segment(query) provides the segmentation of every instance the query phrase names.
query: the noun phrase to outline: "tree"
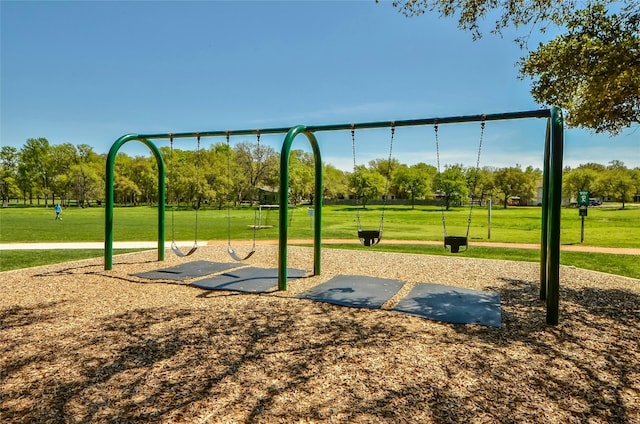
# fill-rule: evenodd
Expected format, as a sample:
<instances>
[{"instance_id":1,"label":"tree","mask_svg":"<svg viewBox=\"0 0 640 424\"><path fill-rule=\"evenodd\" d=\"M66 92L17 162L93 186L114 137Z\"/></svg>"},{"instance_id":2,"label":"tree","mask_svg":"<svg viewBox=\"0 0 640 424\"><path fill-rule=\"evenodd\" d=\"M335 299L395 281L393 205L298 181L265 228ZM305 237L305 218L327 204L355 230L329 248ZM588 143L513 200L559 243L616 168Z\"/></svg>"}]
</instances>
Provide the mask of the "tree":
<instances>
[{"instance_id":1,"label":"tree","mask_svg":"<svg viewBox=\"0 0 640 424\"><path fill-rule=\"evenodd\" d=\"M379 158L369 161L369 169L374 170L380 174L385 180L389 179L388 193L384 193L391 197L398 197L398 187L393 184L393 180L392 176L395 170L401 165L398 159L394 158L388 159Z\"/></svg>"},{"instance_id":2,"label":"tree","mask_svg":"<svg viewBox=\"0 0 640 424\"><path fill-rule=\"evenodd\" d=\"M626 203L632 200L636 190L636 184L633 173L619 161L612 161L606 172L600 175L596 183L598 190L608 197L610 197L622 203L622 209L624 209Z\"/></svg>"},{"instance_id":3,"label":"tree","mask_svg":"<svg viewBox=\"0 0 640 424\"><path fill-rule=\"evenodd\" d=\"M168 195L169 203L176 204L178 207L182 201L189 203L195 208L199 207L200 200L204 191L203 188L206 183L206 180L201 170L201 152L187 151L177 149L173 149L169 154L169 160L170 164L167 181ZM132 176L130 172L123 170L122 173L130 179L138 188L140 193L143 193L138 184L136 184L137 178ZM126 169L133 169L133 164L130 159Z\"/></svg>"},{"instance_id":4,"label":"tree","mask_svg":"<svg viewBox=\"0 0 640 424\"><path fill-rule=\"evenodd\" d=\"M525 185L524 189L520 195L521 201L520 205L526 205L531 204L533 199L536 199L537 193L537 188L542 186L543 172L539 169L528 165L524 172L525 178Z\"/></svg>"},{"instance_id":5,"label":"tree","mask_svg":"<svg viewBox=\"0 0 640 424\"><path fill-rule=\"evenodd\" d=\"M131 180L126 176L120 173L116 173L114 180L114 195L117 200L122 204L126 204L130 202L135 204L135 200L137 196L139 196L141 192L138 186ZM81 171L75 170L78 175L76 178L82 179L86 174Z\"/></svg>"},{"instance_id":6,"label":"tree","mask_svg":"<svg viewBox=\"0 0 640 424\"><path fill-rule=\"evenodd\" d=\"M431 181L429 173L426 167L429 165L423 164L417 164L410 167L404 165L398 167L394 173L393 180L394 184L400 192L404 193L410 198L412 209L415 209L415 202L416 198L426 197L429 193L431 186Z\"/></svg>"},{"instance_id":7,"label":"tree","mask_svg":"<svg viewBox=\"0 0 640 424\"><path fill-rule=\"evenodd\" d=\"M436 176L434 183L434 190L442 198L446 210L449 210L452 204L456 203L460 203L469 196L469 191L463 166L460 163L455 165L446 165L444 171Z\"/></svg>"},{"instance_id":8,"label":"tree","mask_svg":"<svg viewBox=\"0 0 640 424\"><path fill-rule=\"evenodd\" d=\"M380 197L384 193L385 183L385 179L377 170L368 169L363 165L358 165L349 178L349 183L356 199L362 204L362 208L365 209L368 201L372 199Z\"/></svg>"},{"instance_id":9,"label":"tree","mask_svg":"<svg viewBox=\"0 0 640 424\"><path fill-rule=\"evenodd\" d=\"M11 196L17 192L16 178L17 174L18 160L19 156L18 151L15 147L7 146L3 146L0 150L0 197L2 200L2 207L7 207Z\"/></svg>"},{"instance_id":10,"label":"tree","mask_svg":"<svg viewBox=\"0 0 640 424\"><path fill-rule=\"evenodd\" d=\"M569 0L561 2L551 2L543 0L526 1L522 0L394 0L392 4L407 16L417 16L429 11L436 11L444 17L452 17L457 15L458 27L464 30L471 31L474 41L483 37L479 22L484 20L488 14L499 14L490 33L501 34L504 29L510 26L518 27L531 27L540 25L540 31L544 32L549 24L561 25L564 17L574 12L578 3L578 0ZM526 44L529 34L523 37L519 37L515 40L521 45Z\"/></svg>"},{"instance_id":11,"label":"tree","mask_svg":"<svg viewBox=\"0 0 640 424\"><path fill-rule=\"evenodd\" d=\"M588 0L584 1L572 0L553 2L541 0L395 0L393 5L407 16L419 15L427 11L435 11L446 17L457 16L459 28L472 32L474 40L482 37L480 22L490 15L498 15L491 33L499 34L508 27L524 28L524 35L514 40L523 48L527 48L530 35L536 27L543 33L550 25L566 28L566 32L545 44L540 44L537 49L519 60L520 78L532 78L532 95L539 103L557 106L567 110L567 124L616 135L624 128L640 123L640 3L636 0Z\"/></svg>"},{"instance_id":12,"label":"tree","mask_svg":"<svg viewBox=\"0 0 640 424\"><path fill-rule=\"evenodd\" d=\"M45 205L46 207L49 192L50 180L52 177L52 163L50 153L50 144L46 138L40 138L34 139L32 138L27 140L20 152L19 179L24 195L29 194L30 203L32 202L34 191L37 196L39 204L40 195L45 195Z\"/></svg>"},{"instance_id":13,"label":"tree","mask_svg":"<svg viewBox=\"0 0 640 424\"><path fill-rule=\"evenodd\" d=\"M580 191L588 191L595 196L595 185L600 173L592 168L584 167L582 165L575 169L567 171L563 175L563 190L568 197L577 196Z\"/></svg>"},{"instance_id":14,"label":"tree","mask_svg":"<svg viewBox=\"0 0 640 424\"><path fill-rule=\"evenodd\" d=\"M184 164L186 161L184 152L182 150L174 148L163 148L162 153L167 167L165 184L166 186L166 195L168 204L180 206L181 199L186 198L181 182L184 169ZM119 172L122 172L126 174L126 166L122 168L118 168ZM118 167L120 159L120 153L116 159L116 167Z\"/></svg>"},{"instance_id":15,"label":"tree","mask_svg":"<svg viewBox=\"0 0 640 424\"><path fill-rule=\"evenodd\" d=\"M90 164L80 163L70 167L70 176L73 196L78 200L78 206L83 207L88 204L88 200L99 198L103 190L103 179L101 175L102 167L98 166L94 163Z\"/></svg>"},{"instance_id":16,"label":"tree","mask_svg":"<svg viewBox=\"0 0 640 424\"><path fill-rule=\"evenodd\" d=\"M606 171L607 167L606 165L591 162L584 164L582 164L578 167L586 169L591 169L597 172L602 172Z\"/></svg>"},{"instance_id":17,"label":"tree","mask_svg":"<svg viewBox=\"0 0 640 424\"><path fill-rule=\"evenodd\" d=\"M236 187L239 198L249 197L252 201L258 198L257 188L261 184L274 181L274 174L276 174L278 169L278 155L272 147L263 144L243 142L235 146L234 151L234 161L237 166L238 173L233 176L237 182Z\"/></svg>"},{"instance_id":18,"label":"tree","mask_svg":"<svg viewBox=\"0 0 640 424\"><path fill-rule=\"evenodd\" d=\"M306 198L312 201L314 182L314 164L313 155L302 150L293 150L290 152L289 167L289 196L295 206L299 201Z\"/></svg>"},{"instance_id":19,"label":"tree","mask_svg":"<svg viewBox=\"0 0 640 424\"><path fill-rule=\"evenodd\" d=\"M516 196L523 197L531 196L531 192L534 188L530 178L527 175L521 168L519 164L518 166L502 168L497 171L494 176L495 188L502 194L503 206L506 210L509 199Z\"/></svg>"},{"instance_id":20,"label":"tree","mask_svg":"<svg viewBox=\"0 0 640 424\"><path fill-rule=\"evenodd\" d=\"M157 176L158 172L156 167L154 167L155 160L151 158L142 156L135 156L130 164L130 177L140 190L140 195L144 200L147 205L151 205L157 197L158 191Z\"/></svg>"},{"instance_id":21,"label":"tree","mask_svg":"<svg viewBox=\"0 0 640 424\"><path fill-rule=\"evenodd\" d=\"M479 200L481 205L487 195L490 199L495 188L494 179L494 175L495 169L488 167L484 167L481 169L479 169L476 177L475 190L472 194L473 198ZM476 169L473 169L474 174Z\"/></svg>"},{"instance_id":22,"label":"tree","mask_svg":"<svg viewBox=\"0 0 640 424\"><path fill-rule=\"evenodd\" d=\"M348 179L344 171L338 169L334 166L329 164L324 164L323 179L323 194L325 198L333 199L338 198L343 198L347 197L348 185Z\"/></svg>"},{"instance_id":23,"label":"tree","mask_svg":"<svg viewBox=\"0 0 640 424\"><path fill-rule=\"evenodd\" d=\"M71 184L71 189L74 196L78 201L78 206L83 207L87 204L90 199L95 199L100 197L104 191L104 175L105 169L103 164L104 162L100 156L95 153L92 147L86 144L80 144L77 146L78 156L78 160L76 164L70 168Z\"/></svg>"},{"instance_id":24,"label":"tree","mask_svg":"<svg viewBox=\"0 0 640 424\"><path fill-rule=\"evenodd\" d=\"M559 36L547 44L541 45L521 63L521 76L533 78L532 95L539 103L560 106L568 111L566 118L570 125L593 129L596 133L605 132L615 135L623 129L640 122L640 35L640 14L630 17L619 14L609 14L603 5L597 3L575 13L567 22L568 33Z\"/></svg>"},{"instance_id":25,"label":"tree","mask_svg":"<svg viewBox=\"0 0 640 424\"><path fill-rule=\"evenodd\" d=\"M217 143L209 148L203 158L203 171L206 182L206 188L205 195L207 199L211 200L217 204L218 209L222 209L224 202L230 199L232 187L228 173L228 161L233 155L232 149L225 143Z\"/></svg>"},{"instance_id":26,"label":"tree","mask_svg":"<svg viewBox=\"0 0 640 424\"><path fill-rule=\"evenodd\" d=\"M632 180L635 188L634 201L636 196L640 196L640 167L635 167L631 172Z\"/></svg>"},{"instance_id":27,"label":"tree","mask_svg":"<svg viewBox=\"0 0 640 424\"><path fill-rule=\"evenodd\" d=\"M76 146L70 143L63 143L63 144L51 146L50 154L52 159L53 167L53 178L51 179L50 186L52 194L52 202L56 203L55 198L57 196L63 200L68 198L72 188L70 174L71 167L78 164L80 160Z\"/></svg>"}]
</instances>

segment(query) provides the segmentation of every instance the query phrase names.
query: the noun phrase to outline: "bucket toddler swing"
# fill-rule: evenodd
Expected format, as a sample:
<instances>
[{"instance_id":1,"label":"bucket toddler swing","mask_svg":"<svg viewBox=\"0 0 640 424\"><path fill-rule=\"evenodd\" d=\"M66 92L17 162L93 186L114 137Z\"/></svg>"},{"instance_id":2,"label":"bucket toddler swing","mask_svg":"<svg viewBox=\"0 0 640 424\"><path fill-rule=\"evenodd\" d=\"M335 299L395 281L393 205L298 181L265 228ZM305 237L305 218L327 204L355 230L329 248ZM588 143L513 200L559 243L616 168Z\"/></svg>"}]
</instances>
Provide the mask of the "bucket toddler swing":
<instances>
[{"instance_id":1,"label":"bucket toddler swing","mask_svg":"<svg viewBox=\"0 0 640 424\"><path fill-rule=\"evenodd\" d=\"M473 180L471 187L470 202L466 232L464 236L456 235L458 236L449 235L447 231L445 211L444 198L442 198L441 207L442 220L444 235L444 248L453 253L464 253L468 248L468 240L472 219L473 202L472 197L476 188L479 172L479 167L486 119L484 114L481 121L481 129L476 163ZM437 165L438 175L441 175L439 139L438 135L439 129L437 120L434 125ZM459 249L464 248L463 251Z\"/></svg>"},{"instance_id":2,"label":"bucket toddler swing","mask_svg":"<svg viewBox=\"0 0 640 424\"><path fill-rule=\"evenodd\" d=\"M389 191L389 184L391 176L392 152L394 140L395 128L395 123L391 122L391 136L387 169L385 183L385 188L383 198L383 205L378 229L362 229L360 217L360 213L358 208L359 200L358 196L356 194L356 213L357 231L358 237L362 245L368 247L378 245L382 239L384 224L384 217ZM351 124L352 153L353 151L354 175L357 169L356 156L355 124Z\"/></svg>"}]
</instances>

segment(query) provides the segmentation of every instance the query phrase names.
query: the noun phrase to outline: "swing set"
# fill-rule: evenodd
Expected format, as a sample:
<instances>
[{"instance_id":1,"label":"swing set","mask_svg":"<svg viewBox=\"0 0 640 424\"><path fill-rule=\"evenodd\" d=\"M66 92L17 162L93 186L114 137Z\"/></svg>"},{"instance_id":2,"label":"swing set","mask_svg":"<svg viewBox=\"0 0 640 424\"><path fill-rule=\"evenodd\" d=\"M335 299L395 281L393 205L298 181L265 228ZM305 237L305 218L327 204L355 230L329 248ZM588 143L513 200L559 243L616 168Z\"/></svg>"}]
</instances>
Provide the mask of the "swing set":
<instances>
[{"instance_id":1,"label":"swing set","mask_svg":"<svg viewBox=\"0 0 640 424\"><path fill-rule=\"evenodd\" d=\"M195 210L194 239L192 247L184 253L177 244L175 238L175 204L172 204L171 211L171 249L174 254L179 257L188 257L195 253L198 249L198 212L200 208L199 200ZM227 249L228 254L236 261L244 261L250 258L256 252L256 234L257 230L260 226L259 222L256 222L258 215L254 212L254 225L250 226L253 228L253 244L251 249L247 254L240 256L231 244L231 227L232 223L231 216L231 205L228 201L227 214L228 240ZM202 165L200 158L201 135L197 132L196 137L197 141L196 154L196 176L196 192L199 196L199 177L198 172ZM173 156L174 150L174 137L172 133L169 135L170 143L170 148L169 163L170 175L173 175L175 169ZM227 148L227 179L231 181L231 156L230 137L228 133L226 138ZM258 147L260 144L260 134L258 131L257 139Z\"/></svg>"},{"instance_id":2,"label":"swing set","mask_svg":"<svg viewBox=\"0 0 640 424\"><path fill-rule=\"evenodd\" d=\"M392 153L395 130L395 123L391 123L391 138L389 150L389 155L387 163L387 168L385 176L385 187L383 197L383 205L378 229L363 230L361 226L360 212L358 208L359 198L356 193L356 217L358 238L363 246L374 246L380 243L382 239L384 224L384 215L387 204L391 174L392 158ZM356 153L355 124L351 124L351 134L353 158L354 167L353 168L354 176L357 172Z\"/></svg>"},{"instance_id":3,"label":"swing set","mask_svg":"<svg viewBox=\"0 0 640 424\"><path fill-rule=\"evenodd\" d=\"M176 243L175 236L175 204L172 204L171 213L171 249L176 256L181 257L186 257L190 256L197 251L198 247L197 237L198 231L198 212L200 208L199 201L195 209L194 240L193 246L186 252L183 252ZM174 142L173 138L173 134L170 134L170 175L175 170L173 156L174 150L173 146ZM200 157L200 135L197 134L196 165L196 173L201 166ZM198 186L199 180L196 174L196 183ZM196 192L199 196L199 190L197 187Z\"/></svg>"},{"instance_id":4,"label":"swing set","mask_svg":"<svg viewBox=\"0 0 640 424\"><path fill-rule=\"evenodd\" d=\"M383 234L385 210L388 202L390 181L392 170L392 155L394 142L395 128L395 122L390 122L391 138L389 146L389 154L387 162L387 167L385 175L385 188L383 194L383 204L378 229L362 229L359 208L359 198L357 194L355 199L356 209L357 234L360 241L363 246L374 246L380 243ZM469 204L469 211L465 236L454 236L448 234L446 222L444 197L441 197L441 211L444 236L444 248L453 253L460 253L468 250L468 239L472 221L473 199L471 198ZM486 116L482 114L480 138L478 149L476 164L470 192L474 194L476 187L479 173L481 152L486 122ZM437 119L434 124L435 140L438 175L442 175L440 163L440 146L438 134L439 127ZM353 158L353 168L354 176L357 172L357 162L355 128L355 124L351 124L351 135ZM459 249L464 246L464 250Z\"/></svg>"},{"instance_id":5,"label":"swing set","mask_svg":"<svg viewBox=\"0 0 640 424\"><path fill-rule=\"evenodd\" d=\"M250 251L245 256L240 256L231 245L231 226L232 222L231 217L231 202L228 202L227 211L227 228L228 232L227 251L231 258L237 261L244 261L250 258L256 251L256 237L258 225L257 222L257 212L254 212L253 239L253 243ZM227 175L228 181L231 181L231 156L230 137L230 133L226 132L227 156ZM260 133L258 129L257 136L257 141L259 147L260 145Z\"/></svg>"},{"instance_id":6,"label":"swing set","mask_svg":"<svg viewBox=\"0 0 640 424\"><path fill-rule=\"evenodd\" d=\"M383 235L384 213L387 200L395 128L432 125L436 134L436 152L439 165L438 125L474 122L481 122L481 130L475 176L472 186L472 193L477 181L485 123L491 121L537 118L547 118L544 148L543 171L543 189L540 260L540 298L547 303L547 324L558 324L560 247L560 217L562 197L563 119L559 109L551 108L520 112L389 121L313 126L300 125L293 127L272 128L259 130L207 131L167 134L126 134L114 142L107 157L106 170L105 215L105 271L113 268L113 220L115 160L119 149L128 141L140 141L150 149L158 165L158 261L164 260L164 221L166 194L165 187L165 165L161 152L152 140L204 137L228 137L237 135L285 134L280 156L280 178L279 193L289 193L289 158L293 142L298 135L303 134L309 142L313 151L315 173L314 212L313 275L319 275L321 271L322 169L321 153L315 134L327 131L351 130L355 164L355 131L359 129L391 128L391 136L384 202L378 230L362 230L358 218L358 237L365 246L376 246L381 240ZM287 290L288 196L280 195L279 215L278 290ZM454 254L468 249L468 238L473 202L471 202L465 236L452 236L448 234L443 212L444 245ZM243 257L232 248L229 229L227 252L236 260L246 259L255 253L255 234L253 248ZM230 159L228 159L228 171L230 174ZM228 210L228 226L231 218Z\"/></svg>"},{"instance_id":7,"label":"swing set","mask_svg":"<svg viewBox=\"0 0 640 424\"><path fill-rule=\"evenodd\" d=\"M444 236L444 247L452 253L459 253L461 247L465 247L462 253L468 249L468 240L472 219L473 201L472 196L475 191L479 173L481 152L486 122L486 118L484 114L481 123L481 130L476 163L473 180L471 186L470 195L469 209L466 232L464 236L452 236L447 233L445 210L445 204L444 197L441 197L441 211ZM434 125L437 165L438 175L441 175L439 139L438 134L438 121Z\"/></svg>"}]
</instances>

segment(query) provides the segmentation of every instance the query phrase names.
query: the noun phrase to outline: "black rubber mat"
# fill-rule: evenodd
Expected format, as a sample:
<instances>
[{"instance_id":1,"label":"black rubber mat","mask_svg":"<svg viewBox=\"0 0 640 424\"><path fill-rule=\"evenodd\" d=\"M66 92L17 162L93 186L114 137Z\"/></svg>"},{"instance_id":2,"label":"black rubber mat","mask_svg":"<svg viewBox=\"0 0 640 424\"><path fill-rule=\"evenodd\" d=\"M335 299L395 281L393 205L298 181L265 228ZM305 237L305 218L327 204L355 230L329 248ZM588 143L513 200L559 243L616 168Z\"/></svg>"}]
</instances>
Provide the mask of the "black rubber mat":
<instances>
[{"instance_id":1,"label":"black rubber mat","mask_svg":"<svg viewBox=\"0 0 640 424\"><path fill-rule=\"evenodd\" d=\"M496 293L429 283L418 283L405 298L401 300L393 310L442 322L466 324L476 324L501 328L501 313L500 294Z\"/></svg>"},{"instance_id":2,"label":"black rubber mat","mask_svg":"<svg viewBox=\"0 0 640 424\"><path fill-rule=\"evenodd\" d=\"M235 291L251 293L262 293L275 290L278 284L278 268L267 268L248 267L223 273L219 275L199 280L191 283L192 286L209 290L218 290ZM289 281L306 276L306 271L297 269L291 269L287 268L287 280Z\"/></svg>"},{"instance_id":3,"label":"black rubber mat","mask_svg":"<svg viewBox=\"0 0 640 424\"><path fill-rule=\"evenodd\" d=\"M162 279L181 281L193 278L201 277L221 272L227 270L239 267L242 264L234 263L220 263L202 260L190 262L167 268L140 273L132 274L132 275L153 280Z\"/></svg>"},{"instance_id":4,"label":"black rubber mat","mask_svg":"<svg viewBox=\"0 0 640 424\"><path fill-rule=\"evenodd\" d=\"M403 283L397 280L370 277L366 276L338 275L324 283L320 284L305 292L302 293L297 297L311 300L352 307L369 308L374 309L379 308L389 299L398 292L403 285Z\"/></svg>"}]
</instances>

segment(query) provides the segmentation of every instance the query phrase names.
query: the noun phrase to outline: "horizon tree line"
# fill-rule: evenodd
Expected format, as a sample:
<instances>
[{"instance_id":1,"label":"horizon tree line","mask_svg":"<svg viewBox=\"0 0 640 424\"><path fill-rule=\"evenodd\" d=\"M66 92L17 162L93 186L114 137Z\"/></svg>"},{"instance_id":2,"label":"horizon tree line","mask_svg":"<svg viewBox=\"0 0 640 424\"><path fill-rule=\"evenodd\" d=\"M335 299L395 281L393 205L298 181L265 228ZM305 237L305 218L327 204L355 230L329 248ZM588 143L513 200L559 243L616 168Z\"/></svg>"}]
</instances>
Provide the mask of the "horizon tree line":
<instances>
[{"instance_id":1,"label":"horizon tree line","mask_svg":"<svg viewBox=\"0 0 640 424\"><path fill-rule=\"evenodd\" d=\"M481 204L491 199L499 202L506 208L514 196L527 205L535 202L543 171L529 166L523 169L521 165L499 168L488 166L478 169L460 164L447 164L439 174L435 166L421 162L413 165L403 164L393 157L391 161L381 158L356 167L353 171L343 171L330 164L323 164L323 196L328 201L351 201L364 208L372 202L383 199L399 201L415 206L416 202L429 201L442 204L446 209L472 201ZM272 199L279 184L279 153L269 146L244 141L230 147L223 142L195 151L161 147L166 173L166 203L180 207L200 208L204 205L221 208L229 204L236 206L244 202L255 204ZM3 207L8 207L10 200L21 201L24 205L61 203L67 206L75 202L80 207L90 206L91 202L100 205L104 200L106 154L97 154L90 145L65 143L52 146L45 137L27 140L21 149L4 145L0 150L0 195ZM578 191L589 190L592 197L609 198L624 203L635 200L640 192L640 168L630 169L617 160L605 165L594 163L583 164L574 169L565 167L563 179L563 193L568 198L576 197ZM120 152L117 157L114 187L116 203L123 205L154 205L158 199L157 165L151 156L131 156ZM292 150L290 160L290 184L289 202L294 205L304 202L313 203L314 163L312 154L301 150Z\"/></svg>"}]
</instances>

